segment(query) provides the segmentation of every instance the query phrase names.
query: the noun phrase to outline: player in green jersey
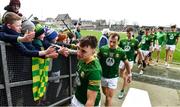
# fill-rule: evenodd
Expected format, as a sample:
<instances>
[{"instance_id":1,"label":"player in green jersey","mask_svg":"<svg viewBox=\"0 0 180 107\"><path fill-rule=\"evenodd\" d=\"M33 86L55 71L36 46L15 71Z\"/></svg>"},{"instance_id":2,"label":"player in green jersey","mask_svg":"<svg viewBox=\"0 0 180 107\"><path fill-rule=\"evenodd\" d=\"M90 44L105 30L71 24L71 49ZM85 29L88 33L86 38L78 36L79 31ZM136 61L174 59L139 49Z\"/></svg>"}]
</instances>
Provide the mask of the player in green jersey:
<instances>
[{"instance_id":1,"label":"player in green jersey","mask_svg":"<svg viewBox=\"0 0 180 107\"><path fill-rule=\"evenodd\" d=\"M110 36L109 40L109 44L104 46L100 48L98 55L99 60L102 67L102 76L101 80L102 90L104 94L106 97L105 106L112 106L112 98L114 94L114 92L117 87L118 80L119 74L119 67L120 61L123 61L127 70L128 75L127 80L127 82L131 82L131 76L132 76L128 60L127 59L124 51L119 47L118 48L118 43L120 36L119 38L119 34L115 33L111 33Z\"/></svg>"},{"instance_id":2,"label":"player in green jersey","mask_svg":"<svg viewBox=\"0 0 180 107\"><path fill-rule=\"evenodd\" d=\"M156 32L155 37L155 44L154 51L157 51L157 58L155 64L158 64L160 56L160 53L161 49L165 42L165 37L166 35L163 31L164 28L162 27L158 27L158 32Z\"/></svg>"},{"instance_id":3,"label":"player in green jersey","mask_svg":"<svg viewBox=\"0 0 180 107\"><path fill-rule=\"evenodd\" d=\"M141 52L139 48L139 43L137 39L135 39L132 37L133 33L133 28L128 28L127 31L127 37L129 38L121 40L119 44L119 45L125 52L130 65L130 69L132 70L134 62L135 52L136 51L138 56L139 56L140 61L142 62L143 57L142 56ZM128 85L126 80L127 78L127 73L123 62L121 60L120 65L120 75L123 79L123 85L121 90L118 96L119 99L120 97L120 99L124 97L124 90L127 85ZM142 71L140 70L140 72L144 72Z\"/></svg>"},{"instance_id":4,"label":"player in green jersey","mask_svg":"<svg viewBox=\"0 0 180 107\"><path fill-rule=\"evenodd\" d=\"M172 62L173 57L173 53L175 50L177 42L178 44L179 36L179 32L176 32L176 25L172 25L171 27L171 31L169 32L167 32L166 37L166 55L165 64L167 68L169 68L169 64L168 63L170 57L170 62Z\"/></svg>"},{"instance_id":5,"label":"player in green jersey","mask_svg":"<svg viewBox=\"0 0 180 107\"><path fill-rule=\"evenodd\" d=\"M153 48L153 39L150 35L150 31L149 28L146 28L145 31L145 35L142 36L142 39L140 43L141 47L141 51L144 59L145 61L145 65L147 65L149 61L149 57L151 53L149 52L152 52ZM145 66L144 67L145 69Z\"/></svg>"},{"instance_id":6,"label":"player in green jersey","mask_svg":"<svg viewBox=\"0 0 180 107\"><path fill-rule=\"evenodd\" d=\"M151 48L148 56L149 56L149 60L147 64L150 65L152 62L152 55L154 51L155 47L155 40L156 28L155 27L151 27L150 29L150 33L149 36L151 37L152 41L153 42L152 47L149 48Z\"/></svg>"},{"instance_id":7,"label":"player in green jersey","mask_svg":"<svg viewBox=\"0 0 180 107\"><path fill-rule=\"evenodd\" d=\"M80 40L78 45L77 56L79 60L78 65L77 79L76 77L77 86L75 94L71 102L71 106L75 107L90 106L100 106L100 96L101 98L100 92L101 74L102 71L101 66L98 59L94 57L95 50L97 45L97 40L95 36L87 36L81 39Z\"/></svg>"}]
</instances>

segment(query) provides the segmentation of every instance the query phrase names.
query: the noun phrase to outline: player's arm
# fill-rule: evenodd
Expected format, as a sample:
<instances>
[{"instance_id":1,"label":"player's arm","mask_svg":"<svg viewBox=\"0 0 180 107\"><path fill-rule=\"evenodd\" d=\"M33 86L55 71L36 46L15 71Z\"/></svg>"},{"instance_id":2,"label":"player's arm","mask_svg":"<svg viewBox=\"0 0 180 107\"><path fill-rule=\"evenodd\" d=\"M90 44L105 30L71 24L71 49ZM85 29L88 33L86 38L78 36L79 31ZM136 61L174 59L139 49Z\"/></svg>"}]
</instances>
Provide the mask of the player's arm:
<instances>
[{"instance_id":1,"label":"player's arm","mask_svg":"<svg viewBox=\"0 0 180 107\"><path fill-rule=\"evenodd\" d=\"M96 71L92 71L89 75L88 77L89 83L88 81L87 96L87 100L85 105L86 107L89 106L94 106L95 104L96 99L98 92L100 88L101 76L101 71L97 71L96 73Z\"/></svg>"},{"instance_id":2,"label":"player's arm","mask_svg":"<svg viewBox=\"0 0 180 107\"><path fill-rule=\"evenodd\" d=\"M180 34L178 32L176 40L176 44L177 44L179 40Z\"/></svg>"},{"instance_id":3,"label":"player's arm","mask_svg":"<svg viewBox=\"0 0 180 107\"><path fill-rule=\"evenodd\" d=\"M87 93L87 101L85 105L86 107L93 106L94 106L95 100L96 100L97 92L98 91L88 90Z\"/></svg>"}]
</instances>

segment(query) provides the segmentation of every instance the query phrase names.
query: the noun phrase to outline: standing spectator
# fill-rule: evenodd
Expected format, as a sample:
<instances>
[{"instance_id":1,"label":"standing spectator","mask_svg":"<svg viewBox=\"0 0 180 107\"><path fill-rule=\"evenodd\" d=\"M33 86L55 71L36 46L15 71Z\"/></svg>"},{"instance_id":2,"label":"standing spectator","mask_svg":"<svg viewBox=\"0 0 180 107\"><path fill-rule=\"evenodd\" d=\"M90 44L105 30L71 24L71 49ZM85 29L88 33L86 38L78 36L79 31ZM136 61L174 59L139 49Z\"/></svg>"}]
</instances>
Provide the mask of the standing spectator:
<instances>
[{"instance_id":1,"label":"standing spectator","mask_svg":"<svg viewBox=\"0 0 180 107\"><path fill-rule=\"evenodd\" d=\"M98 46L100 48L103 46L108 44L108 38L110 30L108 29L103 29L102 33L102 37L101 35Z\"/></svg>"},{"instance_id":2,"label":"standing spectator","mask_svg":"<svg viewBox=\"0 0 180 107\"><path fill-rule=\"evenodd\" d=\"M77 53L78 58L79 60L78 65L77 78L76 76L77 87L76 91L71 103L71 106L76 107L85 107L83 106L89 107L96 106L100 106L100 97L101 99L100 91L101 73L102 69L98 59L94 57L95 52L97 44L97 40L96 37L92 36L87 36L80 39L78 48Z\"/></svg>"},{"instance_id":3,"label":"standing spectator","mask_svg":"<svg viewBox=\"0 0 180 107\"><path fill-rule=\"evenodd\" d=\"M127 70L128 75L127 78L127 82L131 82L131 77L132 75L130 69L129 63L127 59L124 51L119 47L118 46L118 42L120 38L120 36L116 33L112 33L110 34L109 45L106 45L100 48L98 55L100 63L102 67L102 76L101 80L102 90L104 94L106 97L105 106L112 106L112 100L114 93L114 92L117 87L118 80L119 74L119 67L120 61L123 61Z\"/></svg>"},{"instance_id":4,"label":"standing spectator","mask_svg":"<svg viewBox=\"0 0 180 107\"><path fill-rule=\"evenodd\" d=\"M173 56L173 52L175 51L176 45L177 44L179 39L179 34L180 36L179 32L176 32L176 25L172 25L171 27L171 31L169 32L167 32L166 41L166 54L165 65L168 69L169 67L169 61L168 63L170 57L170 62L172 62Z\"/></svg>"},{"instance_id":5,"label":"standing spectator","mask_svg":"<svg viewBox=\"0 0 180 107\"><path fill-rule=\"evenodd\" d=\"M19 0L10 0L9 4L3 8L5 9L3 10L7 10L6 11L2 17L2 21L4 24L4 16L5 16L7 12L13 12L17 14L21 17L23 16L20 12L19 14L19 10L21 6L21 4Z\"/></svg>"},{"instance_id":6,"label":"standing spectator","mask_svg":"<svg viewBox=\"0 0 180 107\"><path fill-rule=\"evenodd\" d=\"M29 27L27 28L26 20L25 23L22 24L22 33L23 35L20 34L16 35L8 33L6 33L6 29L4 24L1 32L0 30L0 40L1 40L5 42L32 42L33 37L34 39L34 34L36 33L32 32L31 33L31 29L35 26L34 25L30 23L31 24L27 26ZM29 29L27 30L23 30L26 29Z\"/></svg>"},{"instance_id":7,"label":"standing spectator","mask_svg":"<svg viewBox=\"0 0 180 107\"><path fill-rule=\"evenodd\" d=\"M21 23L22 25L21 17L16 14L12 12L9 12L5 15L4 20L4 27L3 25L4 32L10 35L14 36L18 38L18 36L21 36L21 28L22 30ZM50 47L46 50L42 51L32 50L27 48L24 44L19 41L12 41L6 40L10 43L23 55L30 57L38 57L40 56L45 57L46 54L49 54L54 51L54 48L52 47Z\"/></svg>"},{"instance_id":8,"label":"standing spectator","mask_svg":"<svg viewBox=\"0 0 180 107\"><path fill-rule=\"evenodd\" d=\"M68 43L69 43L69 39L66 34L62 33L59 33L58 36L57 42Z\"/></svg>"},{"instance_id":9,"label":"standing spectator","mask_svg":"<svg viewBox=\"0 0 180 107\"><path fill-rule=\"evenodd\" d=\"M81 37L80 29L81 25L81 23L79 22L75 22L74 25L75 27L75 31L74 32L77 40L78 38L78 41Z\"/></svg>"}]
</instances>

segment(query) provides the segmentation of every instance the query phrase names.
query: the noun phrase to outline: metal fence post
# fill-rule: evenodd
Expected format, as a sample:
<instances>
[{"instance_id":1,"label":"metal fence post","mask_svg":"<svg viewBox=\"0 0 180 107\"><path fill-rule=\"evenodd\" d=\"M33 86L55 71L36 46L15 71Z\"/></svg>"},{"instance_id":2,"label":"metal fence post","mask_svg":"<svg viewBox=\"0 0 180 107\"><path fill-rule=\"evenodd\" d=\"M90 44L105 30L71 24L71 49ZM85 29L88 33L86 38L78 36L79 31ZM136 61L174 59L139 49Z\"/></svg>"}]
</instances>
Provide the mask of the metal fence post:
<instances>
[{"instance_id":1,"label":"metal fence post","mask_svg":"<svg viewBox=\"0 0 180 107\"><path fill-rule=\"evenodd\" d=\"M71 56L72 58L72 54L69 58L69 80L70 84L69 82L70 87L69 92L70 90L70 98L72 95L72 61L70 60L72 60Z\"/></svg>"},{"instance_id":2,"label":"metal fence post","mask_svg":"<svg viewBox=\"0 0 180 107\"><path fill-rule=\"evenodd\" d=\"M12 106L12 101L10 88L9 75L7 64L6 53L6 48L4 47L6 47L4 42L0 41L1 50L2 60L3 74L4 74L5 88L8 102L8 106Z\"/></svg>"}]
</instances>

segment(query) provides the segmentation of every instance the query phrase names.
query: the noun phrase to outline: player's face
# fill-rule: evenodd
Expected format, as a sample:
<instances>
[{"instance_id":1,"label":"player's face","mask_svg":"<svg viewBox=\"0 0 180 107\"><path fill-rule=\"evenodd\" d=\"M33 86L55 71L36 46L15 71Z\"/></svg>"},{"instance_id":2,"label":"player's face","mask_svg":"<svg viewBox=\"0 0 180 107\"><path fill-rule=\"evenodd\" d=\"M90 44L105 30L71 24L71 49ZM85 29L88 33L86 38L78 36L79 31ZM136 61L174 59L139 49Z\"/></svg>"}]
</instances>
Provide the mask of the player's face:
<instances>
[{"instance_id":1,"label":"player's face","mask_svg":"<svg viewBox=\"0 0 180 107\"><path fill-rule=\"evenodd\" d=\"M149 35L150 33L150 31L148 30L144 32L146 33L144 34Z\"/></svg>"},{"instance_id":2,"label":"player's face","mask_svg":"<svg viewBox=\"0 0 180 107\"><path fill-rule=\"evenodd\" d=\"M133 33L134 32L127 32L127 37L130 38L132 37Z\"/></svg>"},{"instance_id":3,"label":"player's face","mask_svg":"<svg viewBox=\"0 0 180 107\"><path fill-rule=\"evenodd\" d=\"M176 30L176 28L171 28L171 31L175 32Z\"/></svg>"},{"instance_id":4,"label":"player's face","mask_svg":"<svg viewBox=\"0 0 180 107\"><path fill-rule=\"evenodd\" d=\"M85 60L94 55L95 49L91 48L90 46L80 47L78 43L77 57L77 58L81 60Z\"/></svg>"},{"instance_id":5,"label":"player's face","mask_svg":"<svg viewBox=\"0 0 180 107\"><path fill-rule=\"evenodd\" d=\"M117 47L118 43L118 37L117 36L113 38L111 37L110 36L109 43L109 47L113 49L115 49Z\"/></svg>"},{"instance_id":6,"label":"player's face","mask_svg":"<svg viewBox=\"0 0 180 107\"><path fill-rule=\"evenodd\" d=\"M159 33L160 32L164 31L162 29L158 29Z\"/></svg>"}]
</instances>

